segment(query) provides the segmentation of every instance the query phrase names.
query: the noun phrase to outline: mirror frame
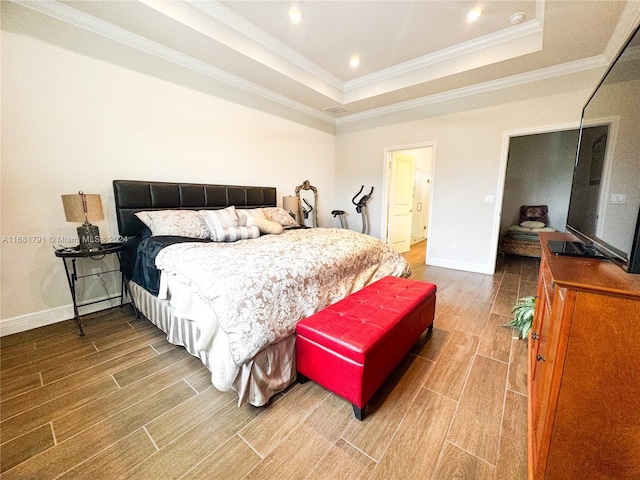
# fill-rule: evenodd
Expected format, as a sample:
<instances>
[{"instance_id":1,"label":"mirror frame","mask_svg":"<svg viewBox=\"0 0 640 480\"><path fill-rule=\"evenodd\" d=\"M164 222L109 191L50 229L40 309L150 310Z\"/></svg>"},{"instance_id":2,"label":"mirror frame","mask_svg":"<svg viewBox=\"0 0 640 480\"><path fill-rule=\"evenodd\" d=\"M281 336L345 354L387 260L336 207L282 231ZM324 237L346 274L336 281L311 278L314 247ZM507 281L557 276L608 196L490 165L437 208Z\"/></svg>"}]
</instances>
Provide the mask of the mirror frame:
<instances>
[{"instance_id":1,"label":"mirror frame","mask_svg":"<svg viewBox=\"0 0 640 480\"><path fill-rule=\"evenodd\" d=\"M297 186L295 189L295 194L299 200L299 217L304 225L305 224L305 219L302 201L300 194L301 190L312 191L314 195L314 203L312 212L312 219L313 227L318 227L318 199L317 188L313 186L309 183L309 180L305 180L302 185Z\"/></svg>"}]
</instances>

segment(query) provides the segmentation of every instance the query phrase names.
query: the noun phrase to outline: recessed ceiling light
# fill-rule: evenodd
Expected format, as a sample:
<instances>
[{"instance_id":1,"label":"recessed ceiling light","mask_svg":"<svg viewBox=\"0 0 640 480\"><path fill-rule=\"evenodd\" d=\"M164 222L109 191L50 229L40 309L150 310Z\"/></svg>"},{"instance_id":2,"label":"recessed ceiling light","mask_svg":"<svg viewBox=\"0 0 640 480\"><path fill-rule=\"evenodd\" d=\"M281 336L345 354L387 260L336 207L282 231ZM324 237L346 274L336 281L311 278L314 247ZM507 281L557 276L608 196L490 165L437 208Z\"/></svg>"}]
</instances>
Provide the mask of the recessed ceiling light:
<instances>
[{"instance_id":1,"label":"recessed ceiling light","mask_svg":"<svg viewBox=\"0 0 640 480\"><path fill-rule=\"evenodd\" d=\"M522 22L524 19L526 15L524 12L518 12L513 14L510 18L510 22L512 25L516 25Z\"/></svg>"},{"instance_id":2,"label":"recessed ceiling light","mask_svg":"<svg viewBox=\"0 0 640 480\"><path fill-rule=\"evenodd\" d=\"M478 8L471 10L467 15L467 19L469 22L473 22L477 21L482 14L482 9Z\"/></svg>"},{"instance_id":3,"label":"recessed ceiling light","mask_svg":"<svg viewBox=\"0 0 640 480\"><path fill-rule=\"evenodd\" d=\"M300 23L303 17L302 13L297 7L293 7L289 12L290 19L292 23L296 24Z\"/></svg>"},{"instance_id":4,"label":"recessed ceiling light","mask_svg":"<svg viewBox=\"0 0 640 480\"><path fill-rule=\"evenodd\" d=\"M351 57L350 62L350 66L353 68L355 68L359 66L360 62L360 58L356 55L355 55Z\"/></svg>"}]
</instances>

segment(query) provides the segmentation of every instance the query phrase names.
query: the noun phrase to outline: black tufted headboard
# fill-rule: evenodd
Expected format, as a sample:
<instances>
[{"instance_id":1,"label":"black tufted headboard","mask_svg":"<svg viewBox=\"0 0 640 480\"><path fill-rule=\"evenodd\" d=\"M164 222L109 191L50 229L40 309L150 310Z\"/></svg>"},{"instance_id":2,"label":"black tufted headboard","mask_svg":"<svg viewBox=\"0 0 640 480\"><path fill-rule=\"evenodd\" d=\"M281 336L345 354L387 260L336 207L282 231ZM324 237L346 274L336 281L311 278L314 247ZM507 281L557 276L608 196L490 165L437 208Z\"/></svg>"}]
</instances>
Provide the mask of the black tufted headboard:
<instances>
[{"instance_id":1,"label":"black tufted headboard","mask_svg":"<svg viewBox=\"0 0 640 480\"><path fill-rule=\"evenodd\" d=\"M233 205L240 208L276 207L276 187L261 187L182 183L140 181L120 180L114 180L113 184L117 219L120 236L134 236L144 228L144 224L134 215L137 211L148 210L181 209L220 209Z\"/></svg>"}]
</instances>

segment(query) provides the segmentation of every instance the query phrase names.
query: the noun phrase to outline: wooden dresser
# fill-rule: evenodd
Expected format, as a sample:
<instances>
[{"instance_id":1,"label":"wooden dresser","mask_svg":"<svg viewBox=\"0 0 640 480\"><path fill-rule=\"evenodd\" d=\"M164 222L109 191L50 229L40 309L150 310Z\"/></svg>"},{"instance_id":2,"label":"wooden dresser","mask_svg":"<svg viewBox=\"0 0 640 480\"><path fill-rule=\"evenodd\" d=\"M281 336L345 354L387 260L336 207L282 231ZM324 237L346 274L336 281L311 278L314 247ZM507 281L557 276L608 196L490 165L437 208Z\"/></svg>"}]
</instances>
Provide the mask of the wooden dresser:
<instances>
[{"instance_id":1,"label":"wooden dresser","mask_svg":"<svg viewBox=\"0 0 640 480\"><path fill-rule=\"evenodd\" d=\"M563 233L540 234L542 253L537 290L537 302L532 332L529 338L528 387L528 457L529 479L633 479L640 480L640 274L629 274L609 261L553 255L548 248L547 240L576 240L571 235Z\"/></svg>"}]
</instances>

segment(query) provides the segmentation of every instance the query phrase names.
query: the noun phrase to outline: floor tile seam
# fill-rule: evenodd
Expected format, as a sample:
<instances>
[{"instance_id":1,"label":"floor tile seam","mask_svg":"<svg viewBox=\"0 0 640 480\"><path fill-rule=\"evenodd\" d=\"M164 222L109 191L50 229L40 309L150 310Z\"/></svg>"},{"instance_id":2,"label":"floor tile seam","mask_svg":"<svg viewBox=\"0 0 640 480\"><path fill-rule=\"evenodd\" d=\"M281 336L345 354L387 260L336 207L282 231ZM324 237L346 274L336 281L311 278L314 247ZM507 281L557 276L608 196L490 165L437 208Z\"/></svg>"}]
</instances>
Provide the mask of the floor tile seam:
<instances>
[{"instance_id":1,"label":"floor tile seam","mask_svg":"<svg viewBox=\"0 0 640 480\"><path fill-rule=\"evenodd\" d=\"M114 321L110 322L106 320L97 325L92 326L95 327L100 327L93 331L87 332L88 336L92 333L98 333L102 331L120 323L125 324L130 322L126 321L123 321L123 319L116 318ZM67 332L58 334L59 336L66 335L73 331L75 339L81 338L78 332L77 324L74 319L64 320L73 323L70 328ZM45 348L49 346L58 344L73 340L73 338L49 343L43 347L38 347L38 343L51 337L45 337L45 338L34 340L36 350L40 348Z\"/></svg>"},{"instance_id":2,"label":"floor tile seam","mask_svg":"<svg viewBox=\"0 0 640 480\"><path fill-rule=\"evenodd\" d=\"M85 370L63 377L55 381L45 384L42 376L42 372L38 372L40 376L41 381L41 385L39 387L35 387L31 389L14 396L2 400L1 404L5 402L13 400L22 395L28 394L40 388L47 387L53 385L57 382L62 381L68 379L74 375L81 375ZM81 385L74 389L70 390L64 389L64 393L57 395L53 397L46 402L53 401L67 394L77 390L86 386L94 382L89 382L89 383ZM109 376L113 377L116 384L119 388L123 388L118 383L113 376L114 374L108 375L101 375L94 380L97 381ZM27 410L23 410L6 419L11 418L22 413ZM141 350L148 346L143 346L140 350ZM1 421L7 420L3 418ZM0 413L2 410L0 406Z\"/></svg>"},{"instance_id":3,"label":"floor tile seam","mask_svg":"<svg viewBox=\"0 0 640 480\"><path fill-rule=\"evenodd\" d=\"M134 403L105 417L101 417L100 420L94 423L66 438L60 443L64 443L85 432L90 429L95 427L113 418L134 407L140 403L157 394L166 390L183 381L185 379L180 379L174 382L173 382L158 390L154 390L154 392L140 399ZM109 396L121 391L122 389L99 398L101 399L109 397ZM55 419L59 420L67 415ZM82 406L85 408L90 404ZM77 409L72 412L78 411L80 409ZM152 422L148 422L145 426ZM52 423L52 429L53 427L53 421Z\"/></svg>"},{"instance_id":4,"label":"floor tile seam","mask_svg":"<svg viewBox=\"0 0 640 480\"><path fill-rule=\"evenodd\" d=\"M476 356L484 357L484 358L495 361L508 366L509 365L509 361L506 361L495 358L488 355L477 352L475 355Z\"/></svg>"},{"instance_id":5,"label":"floor tile seam","mask_svg":"<svg viewBox=\"0 0 640 480\"><path fill-rule=\"evenodd\" d=\"M32 351L35 352L36 350L35 342L31 340L32 341L23 342L7 347L3 351L1 340L0 343L0 364L5 361ZM25 345L18 348L22 351L12 353L14 352L9 351L8 355L6 349L17 349L16 346L24 344ZM31 344L30 348L26 348L30 342ZM0 367L0 371L2 370Z\"/></svg>"},{"instance_id":6,"label":"floor tile seam","mask_svg":"<svg viewBox=\"0 0 640 480\"><path fill-rule=\"evenodd\" d=\"M239 431L234 434L236 435L253 451L258 455L261 460L261 461L265 459L271 452L267 453L266 455L262 455L242 434Z\"/></svg>"},{"instance_id":7,"label":"floor tile seam","mask_svg":"<svg viewBox=\"0 0 640 480\"><path fill-rule=\"evenodd\" d=\"M218 408L208 413L196 424L178 435L165 444L158 448L160 451L173 443L195 428L199 427L200 425L209 421L215 415L228 405L236 402L235 398L221 404ZM146 423L143 427L146 429L154 422L174 411L183 405L184 402L183 402L162 413L160 416L153 419ZM195 398L197 394L192 397L190 397L184 401ZM152 438L152 434L148 431L148 435ZM179 381L184 381L188 384L183 378ZM154 439L154 445L157 443Z\"/></svg>"},{"instance_id":8,"label":"floor tile seam","mask_svg":"<svg viewBox=\"0 0 640 480\"><path fill-rule=\"evenodd\" d=\"M92 452L88 457L52 478L54 480L61 477L71 471L92 460L96 458L113 446L131 436L140 430L140 428L134 430L128 434L124 436L105 446L96 452Z\"/></svg>"},{"instance_id":9,"label":"floor tile seam","mask_svg":"<svg viewBox=\"0 0 640 480\"><path fill-rule=\"evenodd\" d=\"M80 387L79 388L50 400L23 411L4 419L0 423L0 428L4 422L22 415L27 414L37 408L41 407L62 397L68 394L89 386L103 380L108 377L105 376ZM27 431L27 433L41 427L47 423L51 424L53 430L53 422L63 417L89 405L98 399L103 397L105 395L95 398L91 401L78 406L78 407L68 411L61 415L47 418L43 423ZM4 444L13 439L18 438L24 434L21 434L9 440L4 441L0 445ZM120 390L120 389L116 381L117 390L106 395L107 396Z\"/></svg>"},{"instance_id":10,"label":"floor tile seam","mask_svg":"<svg viewBox=\"0 0 640 480\"><path fill-rule=\"evenodd\" d=\"M193 356L188 356L178 360L160 369L142 377L130 383L123 386L116 380L116 382L120 388L126 388L139 382L153 375L157 374L175 366L176 365L182 362L190 360ZM106 361L113 361L123 356L131 353L138 350L137 348L136 350L129 351L122 354ZM149 360L158 358L156 357L158 356L145 359L137 363L136 365ZM101 365L107 362L102 362L91 367L92 368ZM112 375L116 375L124 370L121 370L112 374ZM139 349L142 349L151 346L149 345L145 345ZM80 373L86 369L85 369L75 373ZM135 367L133 365L126 369Z\"/></svg>"},{"instance_id":11,"label":"floor tile seam","mask_svg":"<svg viewBox=\"0 0 640 480\"><path fill-rule=\"evenodd\" d=\"M298 428L330 397L333 393L323 387L321 387L325 390L326 394L304 417L300 419L296 425L292 427L286 435L281 439L279 444L281 444ZM258 421L259 418L266 414L268 410L266 409L254 418L248 423L240 429L237 433L249 446L259 454L262 459L266 458L270 454L272 453L274 449L269 450L268 452L263 455L258 453L257 449L250 444L249 440L243 437L240 432L246 428L250 427L251 423Z\"/></svg>"},{"instance_id":12,"label":"floor tile seam","mask_svg":"<svg viewBox=\"0 0 640 480\"><path fill-rule=\"evenodd\" d=\"M336 441L336 443L338 439L341 440L366 457L367 458L368 458L372 461L377 465L384 455L385 452L386 454L386 448L385 450L382 454L380 458L380 460L377 460L358 447L343 436L344 432L343 430L343 434L340 435ZM335 446L335 441L334 444Z\"/></svg>"},{"instance_id":13,"label":"floor tile seam","mask_svg":"<svg viewBox=\"0 0 640 480\"><path fill-rule=\"evenodd\" d=\"M19 467L25 463L31 461L41 455L43 455L53 448L60 444L57 440L53 426L51 422L49 422L54 443L54 445L43 450L15 465L8 470L1 472L3 476L10 472L14 469ZM92 455L88 458L83 460L77 464L68 469L52 478L53 479L58 478L66 473L99 454L102 450L101 451ZM41 426L37 428L41 428Z\"/></svg>"},{"instance_id":14,"label":"floor tile seam","mask_svg":"<svg viewBox=\"0 0 640 480\"><path fill-rule=\"evenodd\" d=\"M522 397L527 398L528 396L527 394L520 392L511 388L507 387L507 391L510 392L511 392Z\"/></svg>"},{"instance_id":15,"label":"floor tile seam","mask_svg":"<svg viewBox=\"0 0 640 480\"><path fill-rule=\"evenodd\" d=\"M147 427L150 424L144 424L146 425L142 426L142 429L145 433L149 439L152 443L156 450L156 451L160 451L161 449L157 444L148 430Z\"/></svg>"},{"instance_id":16,"label":"floor tile seam","mask_svg":"<svg viewBox=\"0 0 640 480\"><path fill-rule=\"evenodd\" d=\"M210 422L212 417L230 404L236 402L236 399L233 399L221 404L218 408L211 412L210 412L195 425L186 430L165 444L159 447L158 451L165 449L173 444L196 428L197 428L204 423ZM183 402L182 402L147 423L143 427L146 429L150 424L166 415L167 414L181 406ZM211 453L218 451L219 447L212 451ZM237 431L234 435L238 434ZM151 434L148 435L152 438ZM193 396L188 398L194 398ZM229 437L228 441L232 437ZM154 445L156 444L154 440ZM190 400L188 399L184 401Z\"/></svg>"},{"instance_id":17,"label":"floor tile seam","mask_svg":"<svg viewBox=\"0 0 640 480\"><path fill-rule=\"evenodd\" d=\"M67 351L59 352L28 362L6 368L0 371L3 377L8 374L17 369L24 368L37 368L41 367L39 371L44 371L47 364L53 358L59 358L61 353L65 355L73 356L75 350L79 350L90 344L89 342L85 345L81 345L71 350ZM91 344L95 351L82 354L77 358L82 358L97 353L96 346ZM24 375L20 375L21 378Z\"/></svg>"},{"instance_id":18,"label":"floor tile seam","mask_svg":"<svg viewBox=\"0 0 640 480\"><path fill-rule=\"evenodd\" d=\"M496 460L496 464L493 464L487 460L481 457L480 457L467 449L466 449L454 442L450 440L446 439L444 443L448 443L453 446L454 446L464 452L485 464L495 469L497 466L497 462ZM497 460L498 456L496 456ZM444 445L443 448L444 450Z\"/></svg>"},{"instance_id":19,"label":"floor tile seam","mask_svg":"<svg viewBox=\"0 0 640 480\"><path fill-rule=\"evenodd\" d=\"M131 353L141 348L151 346L146 344L143 347L139 346L130 350L126 350L115 356L99 362L97 363L93 363L89 366L73 372L67 375L64 375L52 381L46 383L45 386L55 382L76 374L80 374L80 373L108 362L113 361L123 356ZM97 353L102 353L107 351L109 349L100 351L94 352L79 358L84 358Z\"/></svg>"},{"instance_id":20,"label":"floor tile seam","mask_svg":"<svg viewBox=\"0 0 640 480\"><path fill-rule=\"evenodd\" d=\"M471 371L475 362L475 358L478 354L478 350L481 342L478 342L473 356L473 360L470 362L465 375L465 379L461 388L458 400L454 400L456 404L448 426L446 431L445 438L445 442L449 437L451 430L452 426L457 416L460 406L462 398L466 389ZM449 398L443 395L445 398Z\"/></svg>"},{"instance_id":21,"label":"floor tile seam","mask_svg":"<svg viewBox=\"0 0 640 480\"><path fill-rule=\"evenodd\" d=\"M499 424L498 435L498 443L497 448L495 453L495 457L496 467L500 458L501 452L501 441L503 434L505 413L506 409L506 401L508 388L509 378L508 372L509 364L507 370L507 374L505 380L503 398L502 407Z\"/></svg>"},{"instance_id":22,"label":"floor tile seam","mask_svg":"<svg viewBox=\"0 0 640 480\"><path fill-rule=\"evenodd\" d=\"M95 347L97 352L102 352L106 351L111 348L116 347L123 344L131 341L135 341L139 337L144 336L151 332L158 330L154 325L150 323L148 327L147 326L130 331L118 332L106 337L97 340L99 343L101 340L105 340L112 336L117 335L129 336L134 335L134 336L128 339L121 339L124 341L117 341L111 345L109 345L105 348L95 344L96 340L92 341ZM159 338L163 338L162 336Z\"/></svg>"},{"instance_id":23,"label":"floor tile seam","mask_svg":"<svg viewBox=\"0 0 640 480\"><path fill-rule=\"evenodd\" d=\"M425 383L429 375L426 375L424 381L420 387L416 389L409 402L407 402L407 408L404 409L403 414L397 423L396 427L391 435L389 440L386 446L380 456L379 462L384 456L390 447L393 441L409 413L410 409L412 408L415 403L417 398Z\"/></svg>"}]
</instances>

